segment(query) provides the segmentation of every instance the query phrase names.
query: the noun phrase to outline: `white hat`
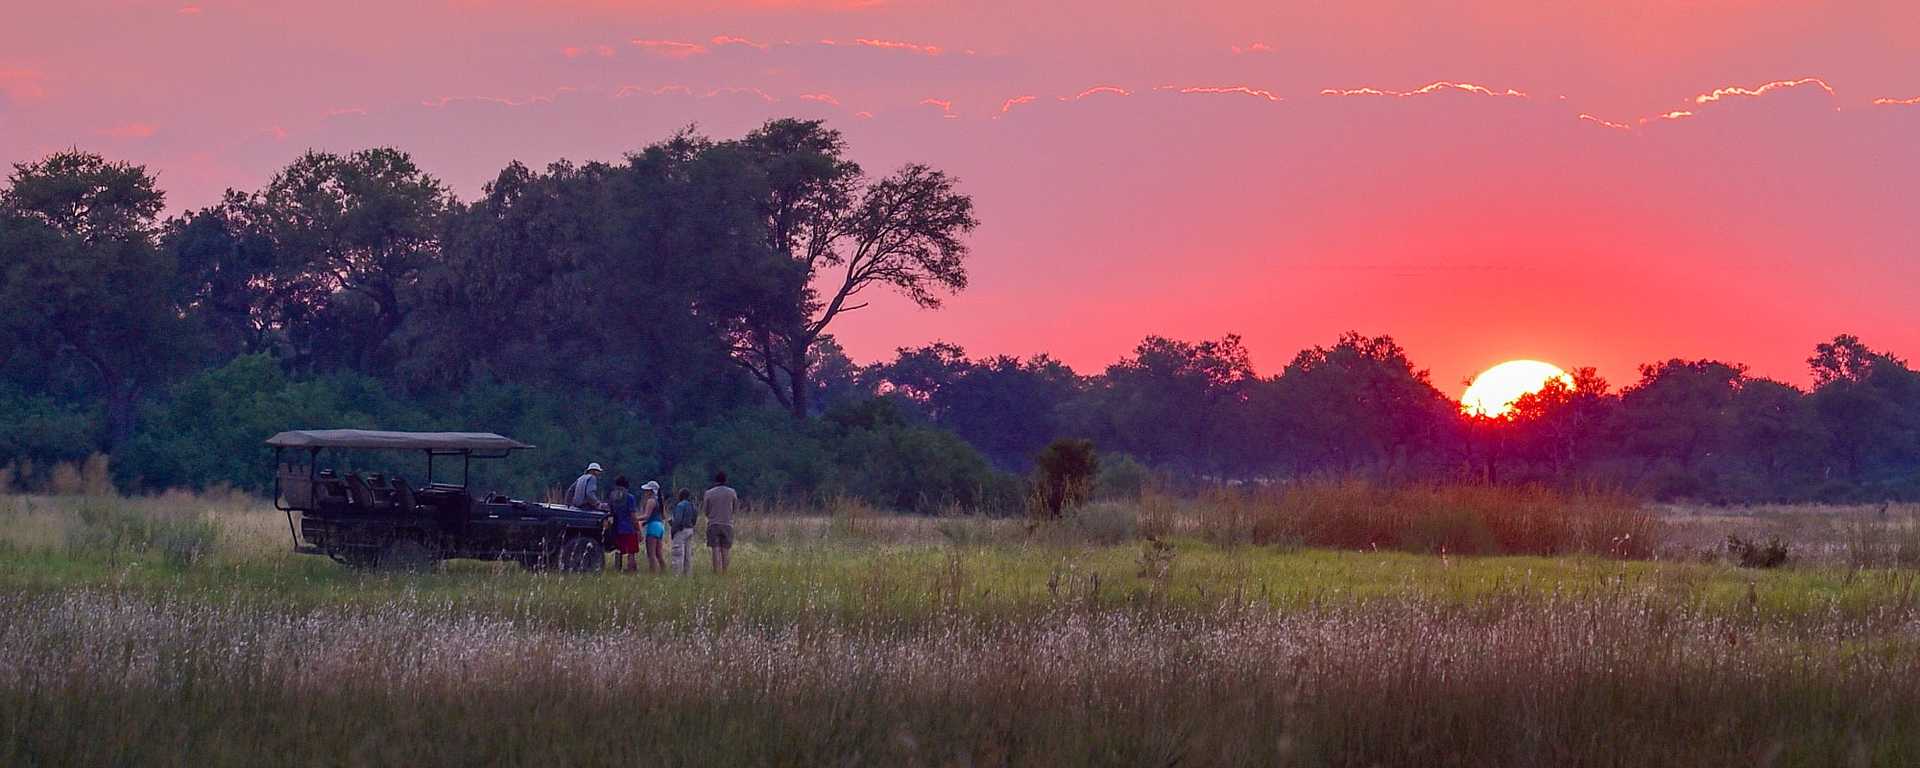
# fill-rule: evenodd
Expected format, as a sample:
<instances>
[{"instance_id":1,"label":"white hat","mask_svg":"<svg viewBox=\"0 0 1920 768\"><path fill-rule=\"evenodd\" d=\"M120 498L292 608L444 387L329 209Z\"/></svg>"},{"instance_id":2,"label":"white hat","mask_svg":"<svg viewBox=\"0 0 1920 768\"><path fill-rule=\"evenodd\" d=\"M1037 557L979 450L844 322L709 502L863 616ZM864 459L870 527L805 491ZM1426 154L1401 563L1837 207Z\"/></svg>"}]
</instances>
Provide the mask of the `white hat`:
<instances>
[{"instance_id":1,"label":"white hat","mask_svg":"<svg viewBox=\"0 0 1920 768\"><path fill-rule=\"evenodd\" d=\"M641 486L642 490L660 491L660 485L655 481L650 480Z\"/></svg>"},{"instance_id":2,"label":"white hat","mask_svg":"<svg viewBox=\"0 0 1920 768\"><path fill-rule=\"evenodd\" d=\"M596 462L590 462L586 469L587 472L603 471L602 467Z\"/></svg>"}]
</instances>

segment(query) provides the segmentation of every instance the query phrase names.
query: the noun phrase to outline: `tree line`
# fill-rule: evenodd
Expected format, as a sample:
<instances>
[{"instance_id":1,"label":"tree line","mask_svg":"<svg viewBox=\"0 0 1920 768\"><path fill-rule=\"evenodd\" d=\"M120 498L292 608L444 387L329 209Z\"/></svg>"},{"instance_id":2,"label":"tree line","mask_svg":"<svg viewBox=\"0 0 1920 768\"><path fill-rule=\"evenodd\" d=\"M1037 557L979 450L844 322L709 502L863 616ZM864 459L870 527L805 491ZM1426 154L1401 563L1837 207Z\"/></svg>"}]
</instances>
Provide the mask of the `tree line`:
<instances>
[{"instance_id":1,"label":"tree line","mask_svg":"<svg viewBox=\"0 0 1920 768\"><path fill-rule=\"evenodd\" d=\"M229 190L217 204L163 218L164 197L146 168L75 150L16 165L0 193L0 463L26 484L59 462L110 453L116 480L127 491L226 484L257 490L270 480L260 439L278 429L324 426L497 430L545 447L491 468L483 479L527 494L593 460L690 480L722 462L757 495L816 501L843 494L902 509L1018 507L1034 456L1059 437L1091 438L1118 468L1150 467L1172 482L1276 482L1311 474L1368 474L1385 480L1596 481L1713 500L1920 497L1920 380L1905 362L1844 335L1815 349L1811 391L1752 376L1736 363L1674 360L1644 367L1639 380L1616 390L1586 369L1496 420L1466 416L1390 338L1351 335L1299 353L1278 375L1259 377L1238 337L1192 342L1153 337L1103 371L1085 376L1047 356L974 358L947 343L900 349L892 359L862 365L846 358L830 332L886 289L930 309L967 284L968 235L977 225L972 200L947 173L916 163L876 176L849 160L842 136L818 121L774 120L738 138L716 139L686 130L611 162L509 165L468 202L397 149L303 153L256 191Z\"/></svg>"}]
</instances>

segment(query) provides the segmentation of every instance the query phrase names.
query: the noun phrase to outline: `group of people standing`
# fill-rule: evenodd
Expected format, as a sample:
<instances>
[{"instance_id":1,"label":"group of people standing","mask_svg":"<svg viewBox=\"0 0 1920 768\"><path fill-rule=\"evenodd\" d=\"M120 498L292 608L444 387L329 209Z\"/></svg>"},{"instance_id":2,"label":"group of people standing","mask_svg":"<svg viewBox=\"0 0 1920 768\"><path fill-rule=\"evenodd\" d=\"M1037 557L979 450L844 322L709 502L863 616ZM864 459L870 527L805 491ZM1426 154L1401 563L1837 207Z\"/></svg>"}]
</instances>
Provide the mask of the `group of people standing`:
<instances>
[{"instance_id":1,"label":"group of people standing","mask_svg":"<svg viewBox=\"0 0 1920 768\"><path fill-rule=\"evenodd\" d=\"M670 570L662 549L669 537L672 543L672 572L682 575L692 574L693 540L701 513L707 517L705 542L710 551L714 573L727 572L734 538L733 516L740 502L736 491L728 485L725 471L715 472L713 486L704 493L697 507L688 489L679 490L670 509L666 505L659 482L648 480L634 493L626 476L615 477L612 491L602 500L597 482L604 469L594 461L568 489L568 503L577 508L608 511L614 551L614 570L638 573L638 554L644 542L649 574Z\"/></svg>"}]
</instances>

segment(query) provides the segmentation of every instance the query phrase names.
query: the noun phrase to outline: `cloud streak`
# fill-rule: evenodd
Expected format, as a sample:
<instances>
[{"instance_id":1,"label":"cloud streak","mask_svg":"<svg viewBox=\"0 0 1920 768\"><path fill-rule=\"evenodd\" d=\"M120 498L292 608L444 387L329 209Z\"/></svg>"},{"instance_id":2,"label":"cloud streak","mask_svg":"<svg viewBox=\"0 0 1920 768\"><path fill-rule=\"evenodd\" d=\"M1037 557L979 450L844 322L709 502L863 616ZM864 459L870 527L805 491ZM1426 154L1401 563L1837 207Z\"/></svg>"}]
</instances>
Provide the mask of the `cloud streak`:
<instances>
[{"instance_id":1,"label":"cloud streak","mask_svg":"<svg viewBox=\"0 0 1920 768\"><path fill-rule=\"evenodd\" d=\"M630 41L631 44L654 56L671 59L685 59L706 54L709 49L701 44L674 40L648 39L637 38Z\"/></svg>"},{"instance_id":2,"label":"cloud streak","mask_svg":"<svg viewBox=\"0 0 1920 768\"><path fill-rule=\"evenodd\" d=\"M1520 98L1529 98L1527 93L1512 89L1496 90L1479 84L1447 81L1437 81L1411 91L1399 91L1366 87L1350 89L1323 89L1319 94L1326 96L1394 97L1399 98L1421 96L1451 91L1486 96Z\"/></svg>"},{"instance_id":3,"label":"cloud streak","mask_svg":"<svg viewBox=\"0 0 1920 768\"><path fill-rule=\"evenodd\" d=\"M1772 81L1750 89L1742 87L1725 87L1694 96L1694 103L1704 105L1731 97L1756 97L1765 95L1770 92L1807 86L1816 86L1830 96L1836 95L1832 87L1822 79L1813 77L1792 80Z\"/></svg>"},{"instance_id":4,"label":"cloud streak","mask_svg":"<svg viewBox=\"0 0 1920 768\"><path fill-rule=\"evenodd\" d=\"M1268 90L1252 88L1247 86L1191 86L1164 85L1154 88L1158 91L1172 91L1182 94L1234 94L1252 96L1264 99L1270 102L1278 102L1284 99Z\"/></svg>"}]
</instances>

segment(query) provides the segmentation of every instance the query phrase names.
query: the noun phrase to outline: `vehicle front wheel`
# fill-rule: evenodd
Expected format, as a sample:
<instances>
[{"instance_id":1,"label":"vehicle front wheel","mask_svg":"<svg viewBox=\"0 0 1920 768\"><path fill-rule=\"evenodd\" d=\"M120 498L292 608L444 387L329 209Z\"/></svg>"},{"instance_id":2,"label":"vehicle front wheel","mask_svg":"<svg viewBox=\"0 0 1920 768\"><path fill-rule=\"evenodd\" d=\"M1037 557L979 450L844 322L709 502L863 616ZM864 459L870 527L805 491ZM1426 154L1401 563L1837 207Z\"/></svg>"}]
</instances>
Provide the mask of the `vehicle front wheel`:
<instances>
[{"instance_id":1,"label":"vehicle front wheel","mask_svg":"<svg viewBox=\"0 0 1920 768\"><path fill-rule=\"evenodd\" d=\"M420 573L431 570L435 562L432 552L422 542L409 538L398 538L388 543L382 550L377 563L382 570L390 571Z\"/></svg>"},{"instance_id":2,"label":"vehicle front wheel","mask_svg":"<svg viewBox=\"0 0 1920 768\"><path fill-rule=\"evenodd\" d=\"M604 549L600 541L586 536L576 536L566 541L561 545L557 558L560 571L572 573L592 573L602 571L605 566Z\"/></svg>"}]
</instances>

